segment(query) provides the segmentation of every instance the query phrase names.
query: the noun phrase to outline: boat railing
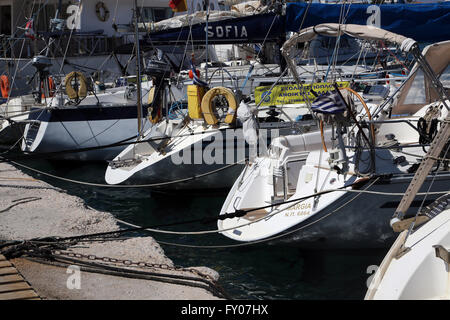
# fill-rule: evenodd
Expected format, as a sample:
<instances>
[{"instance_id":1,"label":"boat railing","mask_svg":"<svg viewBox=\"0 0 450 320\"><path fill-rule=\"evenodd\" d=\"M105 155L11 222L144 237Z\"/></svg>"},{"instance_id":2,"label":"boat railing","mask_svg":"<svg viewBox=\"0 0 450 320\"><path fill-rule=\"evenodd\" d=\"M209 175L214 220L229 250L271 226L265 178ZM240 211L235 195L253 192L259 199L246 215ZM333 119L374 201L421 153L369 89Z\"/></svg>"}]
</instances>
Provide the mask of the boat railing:
<instances>
[{"instance_id":1,"label":"boat railing","mask_svg":"<svg viewBox=\"0 0 450 320\"><path fill-rule=\"evenodd\" d=\"M124 37L109 37L105 35L93 34L84 34L82 35L64 35L54 41L51 41L49 45L51 56L60 57L65 55L70 57L83 56L88 56L109 55L113 52L115 48L125 43ZM42 54L48 46L42 41L38 41L26 38L12 38L0 37L0 58L20 59L19 58L25 59L37 55Z\"/></svg>"},{"instance_id":2,"label":"boat railing","mask_svg":"<svg viewBox=\"0 0 450 320\"><path fill-rule=\"evenodd\" d=\"M445 210L450 206L450 193L449 193L440 197L433 202L427 206L422 210L421 214L428 216L430 219L436 216Z\"/></svg>"},{"instance_id":3,"label":"boat railing","mask_svg":"<svg viewBox=\"0 0 450 320\"><path fill-rule=\"evenodd\" d=\"M308 152L295 152L284 157L282 163L277 167L273 167L273 197L272 201L285 201L291 196L295 193L297 185L298 177L301 167L305 164ZM299 171L295 170L296 165L298 167ZM294 170L296 171L292 174L289 173Z\"/></svg>"}]
</instances>

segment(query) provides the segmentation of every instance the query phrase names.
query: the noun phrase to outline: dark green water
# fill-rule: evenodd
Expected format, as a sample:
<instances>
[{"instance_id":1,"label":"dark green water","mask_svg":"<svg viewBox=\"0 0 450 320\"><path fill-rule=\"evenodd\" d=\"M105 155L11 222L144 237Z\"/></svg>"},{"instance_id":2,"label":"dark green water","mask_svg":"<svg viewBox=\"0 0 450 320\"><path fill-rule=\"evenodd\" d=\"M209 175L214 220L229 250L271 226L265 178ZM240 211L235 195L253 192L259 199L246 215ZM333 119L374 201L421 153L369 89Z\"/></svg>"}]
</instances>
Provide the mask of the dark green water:
<instances>
[{"instance_id":1,"label":"dark green water","mask_svg":"<svg viewBox=\"0 0 450 320\"><path fill-rule=\"evenodd\" d=\"M184 267L193 266L207 266L220 273L219 283L233 299L363 299L367 289L366 281L374 273L367 271L369 266L380 264L388 248L381 250L335 251L307 251L296 248L281 246L255 245L217 249L191 248L162 244L165 254L177 264ZM226 191L193 195L181 192L171 193L157 193L145 188L122 189L93 187L65 182L28 171L22 170L27 173L65 190L70 194L80 197L90 206L98 210L109 212L118 218L139 225L157 225L208 217L217 217L226 195ZM104 183L105 164L91 163L87 164L60 162L28 161L23 163L46 172L73 179L98 183ZM238 243L217 234L201 235L184 235L180 236L157 234L150 234L159 241L195 246L232 245ZM161 228L170 230L189 231L212 230L217 229L216 222L205 224L197 223Z\"/></svg>"}]
</instances>

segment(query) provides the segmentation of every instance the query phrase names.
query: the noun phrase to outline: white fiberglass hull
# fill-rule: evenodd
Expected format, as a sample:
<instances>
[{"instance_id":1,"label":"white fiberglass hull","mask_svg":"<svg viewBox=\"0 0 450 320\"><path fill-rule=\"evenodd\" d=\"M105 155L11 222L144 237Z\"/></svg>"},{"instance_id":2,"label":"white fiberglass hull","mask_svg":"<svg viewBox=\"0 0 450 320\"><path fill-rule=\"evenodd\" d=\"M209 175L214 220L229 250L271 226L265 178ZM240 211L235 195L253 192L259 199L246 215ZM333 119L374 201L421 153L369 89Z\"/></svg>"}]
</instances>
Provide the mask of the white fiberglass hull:
<instances>
[{"instance_id":1,"label":"white fiberglass hull","mask_svg":"<svg viewBox=\"0 0 450 320\"><path fill-rule=\"evenodd\" d=\"M255 168L246 168L233 186L221 210L221 215L243 210L246 215L217 221L223 235L237 241L248 242L257 241L290 243L303 248L383 248L391 245L396 236L389 223L420 162L426 154L424 146L418 143L419 135L414 125L409 122L421 118L431 105L422 108L413 117L395 120L388 120L376 128L376 143L370 148L363 148L358 142L353 149L350 141L345 142L351 146L344 153L340 148L326 151L319 147L309 153L307 159L290 169L296 170L295 174L278 174L279 168L264 158L258 159ZM427 177L419 192L428 194L422 204L423 196L418 194L406 215L414 215L420 207L434 200L440 195L449 191L450 181L450 173L447 166L439 164L439 169L435 169ZM275 156L276 163L284 162L288 164L292 162L287 155L294 154L295 148L288 146L286 152ZM277 175L282 178L284 187L280 193ZM441 109L441 116L444 120L447 115L445 109Z\"/></svg>"},{"instance_id":2,"label":"white fiberglass hull","mask_svg":"<svg viewBox=\"0 0 450 320\"><path fill-rule=\"evenodd\" d=\"M219 229L228 230L221 233L231 239L244 242L259 241L267 242L271 244L287 244L307 249L331 249L387 248L392 244L396 236L389 223L391 217L402 195L388 195L357 193L341 191L336 191L328 195L326 200L321 199L318 206L314 209L314 198L310 198L287 209L276 208L272 213L268 208L269 214L278 212L269 218L250 224L250 223L262 217L238 218L228 219L218 222ZM413 175L405 175L387 179L372 185L370 180L363 188L364 191L379 192L396 194L407 188ZM450 174L446 173L434 181L432 191L447 191L450 183ZM417 197L411 206L410 214L417 210L422 203L423 197ZM429 183L433 180L433 176L429 176L421 191L427 190ZM425 205L436 199L437 195L427 196ZM236 211L230 206L225 212L230 213ZM311 189L311 194L315 193Z\"/></svg>"},{"instance_id":3,"label":"white fiberglass hull","mask_svg":"<svg viewBox=\"0 0 450 320\"><path fill-rule=\"evenodd\" d=\"M320 155L320 151L311 152L302 166L296 180L297 186L295 193L286 199L292 202L279 204L272 201L273 192L272 174L266 160L262 160L251 168L246 168L238 178L229 193L220 214L232 213L239 209L245 210L258 209L250 212L245 216L218 221L218 227L226 237L242 242L261 241L276 243L286 243L305 248L382 248L390 246L396 237L389 223L394 211L408 186L414 174L405 172L416 160L416 156L407 156L403 164L396 164L393 160L404 154L391 151L381 151L377 152L375 172L371 179L364 178L357 180L356 176L351 174L343 175L329 169L325 154ZM425 193L433 182L429 192L448 192L450 184L450 173L446 170L428 176L420 191ZM423 197L418 195L407 214L415 214L422 203ZM317 197L310 196L318 192L337 189L344 189L323 194ZM437 194L431 194L426 197L425 205L437 198ZM417 147L407 151L420 155L421 148ZM266 208L257 209L272 204ZM364 157L367 162L367 153Z\"/></svg>"},{"instance_id":4,"label":"white fiberglass hull","mask_svg":"<svg viewBox=\"0 0 450 320\"><path fill-rule=\"evenodd\" d=\"M127 145L125 144L103 148L112 144L132 142L138 134L137 127L137 116L136 106L123 106L118 107L91 108L87 107L42 110L35 112L29 116L35 121L26 125L24 139L22 143L22 150L36 154L40 153L46 158L59 160L103 161L112 159ZM150 123L145 121L147 129Z\"/></svg>"},{"instance_id":5,"label":"white fiberglass hull","mask_svg":"<svg viewBox=\"0 0 450 320\"><path fill-rule=\"evenodd\" d=\"M365 296L365 300L450 300L450 272L448 258L448 252L450 248L450 200L447 195L445 201L448 206L443 205L443 211L408 235L406 230L400 234L374 275Z\"/></svg>"},{"instance_id":6,"label":"white fiberglass hull","mask_svg":"<svg viewBox=\"0 0 450 320\"><path fill-rule=\"evenodd\" d=\"M116 166L110 164L107 168L105 175L105 179L108 184L116 184L123 183L135 185L146 185L162 189L208 189L213 188L217 189L228 188L232 185L241 170L249 153L249 149L242 135L233 131L229 136L226 129L218 131L214 129L203 131L201 127L191 136L189 130L178 132L179 137L173 139L173 147L164 153L155 152L139 161L132 160L130 165ZM278 136L283 129L272 129L262 138L266 140L260 145L268 145L274 136ZM115 160L127 159L127 155L133 155L133 146L129 146L117 156ZM145 139L152 139L155 135L147 134ZM145 143L138 147L142 151Z\"/></svg>"}]
</instances>

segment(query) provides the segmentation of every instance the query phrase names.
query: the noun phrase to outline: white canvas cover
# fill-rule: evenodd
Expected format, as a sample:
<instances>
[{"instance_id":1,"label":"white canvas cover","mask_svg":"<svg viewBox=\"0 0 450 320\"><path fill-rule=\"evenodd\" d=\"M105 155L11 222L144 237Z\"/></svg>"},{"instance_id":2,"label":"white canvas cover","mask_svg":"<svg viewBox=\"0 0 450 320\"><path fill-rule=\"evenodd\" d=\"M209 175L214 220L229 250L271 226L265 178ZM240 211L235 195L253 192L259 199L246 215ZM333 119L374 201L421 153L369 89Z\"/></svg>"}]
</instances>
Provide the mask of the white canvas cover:
<instances>
[{"instance_id":1,"label":"white canvas cover","mask_svg":"<svg viewBox=\"0 0 450 320\"><path fill-rule=\"evenodd\" d=\"M211 10L209 16L208 21L211 22L248 16L260 13L265 10L268 6L262 6L259 1L250 1L244 3L233 5L229 11L225 11ZM154 23L145 23L145 27L152 32L167 30L168 29L182 27L204 22L206 21L206 11L200 11L190 14L179 15ZM144 24L140 23L139 26L140 28L144 27Z\"/></svg>"},{"instance_id":2,"label":"white canvas cover","mask_svg":"<svg viewBox=\"0 0 450 320\"><path fill-rule=\"evenodd\" d=\"M243 13L250 13L254 14L259 12L266 8L267 8L267 6L263 6L260 1L246 1L248 2L238 3L231 6L231 11L235 11Z\"/></svg>"},{"instance_id":3,"label":"white canvas cover","mask_svg":"<svg viewBox=\"0 0 450 320\"><path fill-rule=\"evenodd\" d=\"M192 14L188 14L180 15L154 23L154 22L144 24L139 22L139 28L147 28L151 32L161 31L180 27L187 26L207 21L206 20L206 12L202 11L200 12L196 12ZM210 15L208 20L211 22L223 20L232 18L236 18L246 16L246 14L240 12L234 11L210 11Z\"/></svg>"}]
</instances>

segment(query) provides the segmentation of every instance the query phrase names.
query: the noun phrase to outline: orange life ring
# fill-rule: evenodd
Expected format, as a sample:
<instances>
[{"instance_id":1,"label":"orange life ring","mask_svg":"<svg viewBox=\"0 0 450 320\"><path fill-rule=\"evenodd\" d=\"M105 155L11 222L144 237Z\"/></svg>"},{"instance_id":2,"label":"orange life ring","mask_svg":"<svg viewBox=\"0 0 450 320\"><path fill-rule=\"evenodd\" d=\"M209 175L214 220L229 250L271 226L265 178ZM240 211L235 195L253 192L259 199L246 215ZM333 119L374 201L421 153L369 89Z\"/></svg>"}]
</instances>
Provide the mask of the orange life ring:
<instances>
[{"instance_id":1,"label":"orange life ring","mask_svg":"<svg viewBox=\"0 0 450 320\"><path fill-rule=\"evenodd\" d=\"M2 75L1 77L0 75L0 85L1 93L3 98L8 98L9 96L10 86L9 79L6 75Z\"/></svg>"}]
</instances>

